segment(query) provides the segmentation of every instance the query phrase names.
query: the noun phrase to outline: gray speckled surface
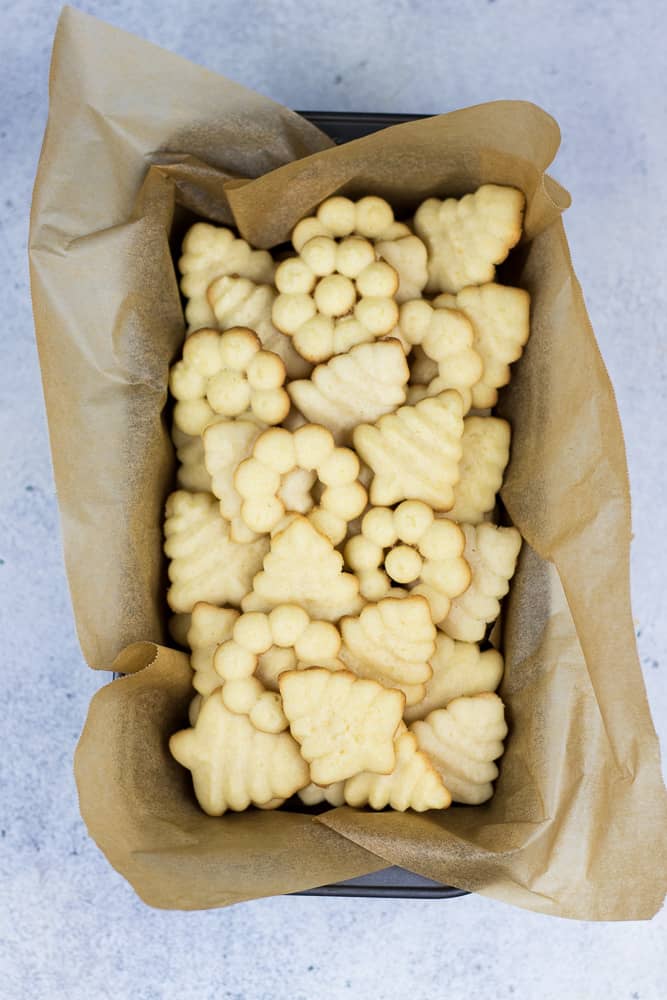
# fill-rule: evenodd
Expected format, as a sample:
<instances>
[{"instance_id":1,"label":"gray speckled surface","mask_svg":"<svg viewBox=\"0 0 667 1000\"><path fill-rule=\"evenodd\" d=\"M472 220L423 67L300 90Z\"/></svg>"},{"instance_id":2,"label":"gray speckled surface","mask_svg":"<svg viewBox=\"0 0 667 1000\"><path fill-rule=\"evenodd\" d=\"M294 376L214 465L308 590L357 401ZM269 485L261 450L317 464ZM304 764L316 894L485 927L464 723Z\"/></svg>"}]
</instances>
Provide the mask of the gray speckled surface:
<instances>
[{"instance_id":1,"label":"gray speckled surface","mask_svg":"<svg viewBox=\"0 0 667 1000\"><path fill-rule=\"evenodd\" d=\"M59 5L46 0L1 6L0 129L5 180L0 205L0 257L8 291L0 348L0 468L0 605L5 693L0 766L0 996L13 1000L52 998L92 1000L99 997L251 1000L321 996L506 998L657 1000L667 995L666 912L647 924L593 925L547 919L475 897L439 902L280 898L199 915L147 910L88 840L78 814L70 760L92 693L107 679L86 669L77 647L60 551L57 514L29 302L26 245L31 187L46 113L48 58ZM664 172L667 138L664 89L665 10L659 3L549 2L400 0L367 3L240 0L195 4L116 1L82 7L295 107L436 112L500 97L531 98L556 116L564 134L554 173L574 195L565 223L597 336L616 389L626 435L634 504L633 595L640 653L650 703L664 748L667 732L665 592L667 363L665 355L667 224Z\"/></svg>"}]
</instances>

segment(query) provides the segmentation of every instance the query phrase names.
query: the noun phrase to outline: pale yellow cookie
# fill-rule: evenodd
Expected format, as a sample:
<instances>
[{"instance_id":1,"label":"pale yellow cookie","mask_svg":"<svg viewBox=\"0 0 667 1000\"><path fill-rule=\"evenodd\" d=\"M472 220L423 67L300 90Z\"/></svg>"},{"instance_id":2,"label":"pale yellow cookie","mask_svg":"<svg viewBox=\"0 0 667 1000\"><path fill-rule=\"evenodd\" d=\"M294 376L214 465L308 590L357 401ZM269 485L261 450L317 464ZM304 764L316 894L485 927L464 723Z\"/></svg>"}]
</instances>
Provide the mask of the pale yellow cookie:
<instances>
[{"instance_id":1,"label":"pale yellow cookie","mask_svg":"<svg viewBox=\"0 0 667 1000\"><path fill-rule=\"evenodd\" d=\"M353 346L389 333L396 324L398 313L395 295L399 287L399 274L387 261L379 259L372 241L378 239L396 240L409 234L408 228L395 222L392 209L382 198L366 197L355 203L347 198L335 197L324 201L315 215L301 220L293 230L292 241L297 255L284 261L277 268L275 281L279 294L274 305L272 316L275 326L293 339L296 350L305 358L314 363L325 361L333 355L346 352Z\"/></svg>"},{"instance_id":2,"label":"pale yellow cookie","mask_svg":"<svg viewBox=\"0 0 667 1000\"><path fill-rule=\"evenodd\" d=\"M279 693L267 690L256 676L223 678L221 693L223 703L230 712L247 716L256 730L267 733L279 733L287 729L288 724L282 708L282 702Z\"/></svg>"},{"instance_id":3,"label":"pale yellow cookie","mask_svg":"<svg viewBox=\"0 0 667 1000\"><path fill-rule=\"evenodd\" d=\"M388 263L377 260L372 242L353 236L338 243L331 237L319 236L306 243L298 256L282 261L276 272L276 285L279 292L272 309L272 321L279 330L290 337L297 352L308 361L314 363L324 361L336 354L346 352L353 346L387 334L395 327L398 319L398 307L394 297L398 287L398 274Z\"/></svg>"},{"instance_id":4,"label":"pale yellow cookie","mask_svg":"<svg viewBox=\"0 0 667 1000\"><path fill-rule=\"evenodd\" d=\"M214 280L223 275L237 275L255 282L269 283L273 281L275 266L270 254L264 250L253 250L246 241L238 238L228 229L204 223L197 223L188 230L182 245L182 254L178 265L182 276L180 285L183 295L189 300L186 306L185 315L190 331L215 324L215 318L207 299L207 290Z\"/></svg>"},{"instance_id":5,"label":"pale yellow cookie","mask_svg":"<svg viewBox=\"0 0 667 1000\"><path fill-rule=\"evenodd\" d=\"M309 240L317 236L326 236L332 238L340 238L355 235L371 240L394 240L409 234L410 230L402 224L397 224L391 207L384 199L374 196L368 196L356 201L340 196L333 196L321 203L315 215L302 219L296 226L292 234L292 243L298 254Z\"/></svg>"},{"instance_id":6,"label":"pale yellow cookie","mask_svg":"<svg viewBox=\"0 0 667 1000\"><path fill-rule=\"evenodd\" d=\"M417 384L416 374L412 373L408 402L414 403L427 396L433 396L446 389L456 389L463 398L464 413L470 408L472 400L472 387L480 380L483 370L482 359L473 347L473 327L463 313L450 309L435 309L422 298L405 302L400 308L399 327L403 340L409 345L421 347L424 355L437 366L435 375L423 384Z\"/></svg>"},{"instance_id":7,"label":"pale yellow cookie","mask_svg":"<svg viewBox=\"0 0 667 1000\"><path fill-rule=\"evenodd\" d=\"M213 658L216 650L220 644L230 639L233 633L234 624L240 615L236 609L222 608L206 602L198 602L193 608L187 638L187 643L191 650L190 664L194 672L192 683L196 691L205 696L209 694L222 683L220 676L214 669Z\"/></svg>"},{"instance_id":8,"label":"pale yellow cookie","mask_svg":"<svg viewBox=\"0 0 667 1000\"><path fill-rule=\"evenodd\" d=\"M360 423L373 422L384 414L389 413L405 402L409 371L402 345L395 338L356 345L348 353L335 355L325 364L318 365L308 380L292 381L287 388L294 404L309 421L326 425L331 431L338 443L347 443L351 431Z\"/></svg>"},{"instance_id":9,"label":"pale yellow cookie","mask_svg":"<svg viewBox=\"0 0 667 1000\"><path fill-rule=\"evenodd\" d=\"M404 499L421 500L437 511L449 510L454 504L454 487L458 480L463 428L463 400L459 393L452 389L418 402L415 406L402 406L394 413L383 416L374 424L361 424L353 432L353 441L358 454L374 473L370 491L371 504L388 507Z\"/></svg>"},{"instance_id":10,"label":"pale yellow cookie","mask_svg":"<svg viewBox=\"0 0 667 1000\"><path fill-rule=\"evenodd\" d=\"M495 691L502 677L504 667L503 656L496 649L488 649L482 652L476 644L456 641L439 631L437 635L435 652L429 661L434 673L426 686L426 694L420 702L412 706L405 706L404 719L408 723L425 718L432 710L445 708L454 698Z\"/></svg>"},{"instance_id":11,"label":"pale yellow cookie","mask_svg":"<svg viewBox=\"0 0 667 1000\"><path fill-rule=\"evenodd\" d=\"M331 622L313 620L299 605L285 604L276 607L269 613L247 612L235 621L233 632L214 651L213 666L219 677L228 682L254 677L268 690L277 691L279 674L289 669L302 669L315 665L332 670L344 669L344 664L338 657L341 645L341 635Z\"/></svg>"},{"instance_id":12,"label":"pale yellow cookie","mask_svg":"<svg viewBox=\"0 0 667 1000\"><path fill-rule=\"evenodd\" d=\"M367 805L376 811L388 806L397 811L413 810L420 812L432 809L445 809L451 804L451 796L441 777L425 753L419 750L414 734L404 729L395 740L396 764L391 774L381 775L366 771L347 779L343 788L343 796L347 805L358 808Z\"/></svg>"},{"instance_id":13,"label":"pale yellow cookie","mask_svg":"<svg viewBox=\"0 0 667 1000\"><path fill-rule=\"evenodd\" d=\"M197 602L204 601L220 605L227 604L238 606L252 588L252 582L269 547L268 539L261 538L249 544L237 544L230 539L228 522L221 516L217 501L211 494L176 491L167 498L166 508L164 552L170 561L168 573L171 584L166 597L170 608L177 613L191 612Z\"/></svg>"},{"instance_id":14,"label":"pale yellow cookie","mask_svg":"<svg viewBox=\"0 0 667 1000\"><path fill-rule=\"evenodd\" d=\"M192 436L185 433L174 425L171 435L179 465L177 471L177 483L180 488L193 492L211 492L211 478L205 466L203 441L200 435Z\"/></svg>"},{"instance_id":15,"label":"pale yellow cookie","mask_svg":"<svg viewBox=\"0 0 667 1000\"><path fill-rule=\"evenodd\" d=\"M298 516L282 531L273 536L270 541L270 550L264 559L264 569L254 577L252 592L242 600L242 610L267 612L279 605L291 603L300 605L312 618L335 622L345 615L356 614L363 605L357 578L351 574L343 572L343 558L327 537L322 534L304 517Z\"/></svg>"},{"instance_id":16,"label":"pale yellow cookie","mask_svg":"<svg viewBox=\"0 0 667 1000\"><path fill-rule=\"evenodd\" d=\"M344 551L345 562L358 575L361 595L371 602L391 593L392 581L401 585L414 585L410 593L424 596L429 604L431 618L436 624L445 618L449 612L451 599L462 593L469 585L471 578L470 570L463 556L465 537L461 529L450 521L435 518L432 509L420 501L403 501L395 510L383 507L373 507L362 517L360 534L348 539Z\"/></svg>"},{"instance_id":17,"label":"pale yellow cookie","mask_svg":"<svg viewBox=\"0 0 667 1000\"><path fill-rule=\"evenodd\" d=\"M498 389L508 384L511 376L510 365L520 358L530 333L530 295L525 290L491 283L480 286L463 288L456 296L447 294L437 297L432 304L437 307L454 309L463 313L471 322L474 333L474 348L483 361L483 371L478 381L472 388L472 405L479 409L496 406L498 398Z\"/></svg>"},{"instance_id":18,"label":"pale yellow cookie","mask_svg":"<svg viewBox=\"0 0 667 1000\"><path fill-rule=\"evenodd\" d=\"M202 437L205 467L210 479L210 491L220 500L220 509L222 516L230 522L230 537L236 542L248 542L258 537L257 533L248 528L241 515L242 500L234 485L234 476L240 463L251 455L254 444L264 427L255 421L247 419L223 420L206 427Z\"/></svg>"},{"instance_id":19,"label":"pale yellow cookie","mask_svg":"<svg viewBox=\"0 0 667 1000\"><path fill-rule=\"evenodd\" d=\"M494 693L482 693L473 696L456 698L444 709L433 711L422 721L416 721L409 727L416 737L420 749L426 753L441 776L454 801L472 805L480 804L491 798L493 791L492 783L498 775L498 769L494 761L503 754L503 741L507 734L503 701Z\"/></svg>"},{"instance_id":20,"label":"pale yellow cookie","mask_svg":"<svg viewBox=\"0 0 667 1000\"><path fill-rule=\"evenodd\" d=\"M513 527L499 527L487 521L476 526L462 525L466 540L464 556L471 569L472 579L468 588L452 601L448 615L439 627L452 638L469 642L477 642L483 638L487 625L496 620L500 612L500 599L506 595L509 589L509 583L514 573L522 541L520 533Z\"/></svg>"},{"instance_id":21,"label":"pale yellow cookie","mask_svg":"<svg viewBox=\"0 0 667 1000\"><path fill-rule=\"evenodd\" d=\"M216 323L223 330L238 326L248 327L257 333L264 349L275 353L283 360L287 372L290 378L306 377L312 368L297 352L290 339L278 330L272 322L272 313L276 295L275 289L270 284L258 284L244 277L232 276L225 276L212 282L206 294Z\"/></svg>"},{"instance_id":22,"label":"pale yellow cookie","mask_svg":"<svg viewBox=\"0 0 667 1000\"><path fill-rule=\"evenodd\" d=\"M335 807L341 806L345 804L343 791L344 783L342 780L331 785L324 787L311 783L297 793L304 805L311 806L321 804L325 802Z\"/></svg>"},{"instance_id":23,"label":"pale yellow cookie","mask_svg":"<svg viewBox=\"0 0 667 1000\"><path fill-rule=\"evenodd\" d=\"M435 361L427 356L420 345L415 345L410 353L409 365L410 369L410 385L408 389L408 394L429 385L435 379L439 376L439 366Z\"/></svg>"},{"instance_id":24,"label":"pale yellow cookie","mask_svg":"<svg viewBox=\"0 0 667 1000\"><path fill-rule=\"evenodd\" d=\"M219 816L228 810L241 811L252 805L276 807L271 800L287 798L309 783L308 766L301 756L296 741L286 732L271 734L257 731L247 715L230 712L222 702L221 690L216 690L202 702L193 728L180 731L172 736L169 742L170 751L176 760L191 771L195 794L202 808L210 815Z\"/></svg>"},{"instance_id":25,"label":"pale yellow cookie","mask_svg":"<svg viewBox=\"0 0 667 1000\"><path fill-rule=\"evenodd\" d=\"M307 424L292 432L284 428L272 428L262 433L255 442L251 456L239 464L234 476L234 487L242 499L240 515L248 528L257 533L272 532L280 525L288 511L306 513L320 531L338 545L345 537L348 523L361 513L367 502L367 492L358 480L360 462L352 449L337 447L330 431L321 425ZM310 493L315 478L324 487L319 503L316 507ZM289 492L285 494L285 477L300 469L304 477L297 483L293 481Z\"/></svg>"},{"instance_id":26,"label":"pale yellow cookie","mask_svg":"<svg viewBox=\"0 0 667 1000\"><path fill-rule=\"evenodd\" d=\"M461 442L462 452L459 468L460 476L454 488L454 505L446 512L446 517L456 521L471 524L480 523L486 514L492 511L496 502L496 496L503 482L503 475L509 459L511 436L511 427L507 421L492 416L482 417L473 415L465 418Z\"/></svg>"},{"instance_id":27,"label":"pale yellow cookie","mask_svg":"<svg viewBox=\"0 0 667 1000\"><path fill-rule=\"evenodd\" d=\"M429 279L426 288L428 292L456 292L468 285L476 285L492 281L495 274L495 265L502 262L521 236L522 222L525 200L523 193L513 188L487 184L460 199L449 198L444 201L431 197L419 206L414 218L415 230L427 247Z\"/></svg>"},{"instance_id":28,"label":"pale yellow cookie","mask_svg":"<svg viewBox=\"0 0 667 1000\"><path fill-rule=\"evenodd\" d=\"M395 766L394 736L401 719L405 698L401 691L386 688L372 680L362 679L347 671L332 672L318 667L300 671L291 671L281 675L279 682L284 712L289 720L291 733L300 745L302 757L310 764L310 780L319 785L329 785L365 770L389 774Z\"/></svg>"},{"instance_id":29,"label":"pale yellow cookie","mask_svg":"<svg viewBox=\"0 0 667 1000\"><path fill-rule=\"evenodd\" d=\"M196 331L185 341L182 358L171 368L169 382L171 393L177 402L174 408L174 425L185 433L194 436L202 433L217 415L232 419L251 412L255 420L268 425L280 423L288 414L291 400L283 387L286 376L284 363L276 354L261 349L261 341L251 329L235 326L222 333L206 328Z\"/></svg>"},{"instance_id":30,"label":"pale yellow cookie","mask_svg":"<svg viewBox=\"0 0 667 1000\"><path fill-rule=\"evenodd\" d=\"M416 236L408 231L407 235L402 235L398 238L375 241L375 250L377 255L391 265L399 275L399 286L395 294L395 299L399 304L420 297L428 279L427 252L424 243Z\"/></svg>"},{"instance_id":31,"label":"pale yellow cookie","mask_svg":"<svg viewBox=\"0 0 667 1000\"><path fill-rule=\"evenodd\" d=\"M406 704L416 703L424 697L426 684L432 673L429 661L435 649L436 631L431 618L427 601L421 595L399 598L384 598L377 603L366 605L358 617L346 617L341 620L340 627L343 642L340 657L347 667L359 676L370 678L390 688L398 688L405 694Z\"/></svg>"}]
</instances>

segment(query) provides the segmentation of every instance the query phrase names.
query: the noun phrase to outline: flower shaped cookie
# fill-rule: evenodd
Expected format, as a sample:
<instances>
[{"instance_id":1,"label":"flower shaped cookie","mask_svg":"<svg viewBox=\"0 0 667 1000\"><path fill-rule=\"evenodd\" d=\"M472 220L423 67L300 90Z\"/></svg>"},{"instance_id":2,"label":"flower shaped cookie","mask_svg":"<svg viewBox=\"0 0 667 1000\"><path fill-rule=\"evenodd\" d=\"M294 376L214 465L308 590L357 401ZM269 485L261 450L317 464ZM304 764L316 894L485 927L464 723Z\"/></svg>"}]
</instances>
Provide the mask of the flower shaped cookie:
<instances>
[{"instance_id":1,"label":"flower shaped cookie","mask_svg":"<svg viewBox=\"0 0 667 1000\"><path fill-rule=\"evenodd\" d=\"M358 480L360 466L356 454L350 449L336 447L332 433L320 425L307 424L292 432L284 428L273 428L263 432L254 444L252 455L237 467L233 484L243 500L240 515L249 528L258 533L274 531L289 510L304 513L313 507L310 490L316 477L325 487L318 506L308 515L318 529L337 544L345 537L348 523L360 514L367 502L367 492ZM281 493L284 477L298 469L312 474L290 498Z\"/></svg>"},{"instance_id":2,"label":"flower shaped cookie","mask_svg":"<svg viewBox=\"0 0 667 1000\"><path fill-rule=\"evenodd\" d=\"M399 282L397 272L386 262L376 260L374 244L359 237L349 237L338 243L329 236L318 236L306 243L299 256L285 260L277 267L275 282L280 293L274 303L272 316L275 327L291 337L298 353L310 362L317 363L348 350L353 346L388 334L398 321L398 307L394 298Z\"/></svg>"},{"instance_id":3,"label":"flower shaped cookie","mask_svg":"<svg viewBox=\"0 0 667 1000\"><path fill-rule=\"evenodd\" d=\"M392 208L384 199L374 196L365 197L356 202L343 196L333 196L322 202L315 215L302 219L295 227L292 234L292 242L297 253L301 251L304 245L313 238L320 236L335 238L347 237L354 234L370 240L387 240L392 241L410 235L410 230L405 224L395 222Z\"/></svg>"},{"instance_id":4,"label":"flower shaped cookie","mask_svg":"<svg viewBox=\"0 0 667 1000\"><path fill-rule=\"evenodd\" d=\"M242 615L235 624L231 637L217 648L213 660L215 671L228 683L255 675L264 686L272 690L278 690L278 677L287 669L301 669L315 665L334 670L343 669L344 665L338 658L342 640L337 628L330 622L314 620L297 604L278 605L270 613L248 612ZM277 649L290 655L273 655Z\"/></svg>"},{"instance_id":5,"label":"flower shaped cookie","mask_svg":"<svg viewBox=\"0 0 667 1000\"><path fill-rule=\"evenodd\" d=\"M185 341L182 359L173 366L170 373L170 390L177 401L174 411L174 425L188 435L199 435L217 415L233 419L250 411L256 419L266 424L278 424L286 417L290 407L290 399L283 386L286 375L284 363L276 354L262 350L260 341L256 334L248 328L236 327L222 333L209 329L198 330Z\"/></svg>"},{"instance_id":6,"label":"flower shaped cookie","mask_svg":"<svg viewBox=\"0 0 667 1000\"><path fill-rule=\"evenodd\" d=\"M428 602L432 619L436 624L446 618L453 598L463 593L471 581L470 569L464 558L465 537L461 528L446 519L436 519L431 508L419 501L404 501L394 510L378 507L366 512L361 524L361 533L347 541L344 552L346 562L359 577L361 594L368 600L377 600L391 593L391 580L401 585L416 584L409 592L413 595L422 595Z\"/></svg>"}]
</instances>

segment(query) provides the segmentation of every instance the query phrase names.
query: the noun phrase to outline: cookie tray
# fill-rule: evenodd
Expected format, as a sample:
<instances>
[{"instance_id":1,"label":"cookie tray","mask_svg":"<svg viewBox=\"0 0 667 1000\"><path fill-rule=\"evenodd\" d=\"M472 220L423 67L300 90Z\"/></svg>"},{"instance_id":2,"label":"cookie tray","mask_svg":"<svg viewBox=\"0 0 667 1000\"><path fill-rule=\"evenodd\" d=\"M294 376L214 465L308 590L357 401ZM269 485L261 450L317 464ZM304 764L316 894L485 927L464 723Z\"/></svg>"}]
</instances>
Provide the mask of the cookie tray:
<instances>
[{"instance_id":1,"label":"cookie tray","mask_svg":"<svg viewBox=\"0 0 667 1000\"><path fill-rule=\"evenodd\" d=\"M301 895L424 899L451 898L468 894L465 890L441 884L396 866L392 866L372 874L295 893ZM341 112L302 111L298 112L327 134L338 144L352 140L393 125L428 116L422 115L380 114ZM114 678L122 675L114 674Z\"/></svg>"},{"instance_id":2,"label":"cookie tray","mask_svg":"<svg viewBox=\"0 0 667 1000\"><path fill-rule=\"evenodd\" d=\"M389 867L376 873L329 885L325 885L297 894L308 895L425 899L448 898L466 895L465 891L438 883L398 867ZM313 111L301 111L300 113L339 144L373 133L387 127L428 116L424 115Z\"/></svg>"}]
</instances>

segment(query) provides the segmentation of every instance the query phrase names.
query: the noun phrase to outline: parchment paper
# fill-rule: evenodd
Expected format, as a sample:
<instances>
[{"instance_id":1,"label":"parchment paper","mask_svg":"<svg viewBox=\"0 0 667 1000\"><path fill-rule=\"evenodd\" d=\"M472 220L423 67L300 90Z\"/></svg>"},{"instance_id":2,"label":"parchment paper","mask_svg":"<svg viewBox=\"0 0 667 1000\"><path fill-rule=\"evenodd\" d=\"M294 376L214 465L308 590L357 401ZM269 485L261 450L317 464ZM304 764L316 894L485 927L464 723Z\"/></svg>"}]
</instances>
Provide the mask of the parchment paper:
<instances>
[{"instance_id":1,"label":"parchment paper","mask_svg":"<svg viewBox=\"0 0 667 1000\"><path fill-rule=\"evenodd\" d=\"M89 665L132 674L103 688L93 700L74 763L83 815L93 838L145 901L157 907L195 909L304 888L398 864L432 878L542 912L585 919L647 919L661 906L666 880L665 835L667 810L657 748L636 653L628 589L629 495L623 441L613 395L570 260L560 214L570 199L545 172L559 145L559 127L545 112L524 102L497 102L403 125L338 148L291 111L205 70L68 8L61 17L54 48L49 119L35 187L30 239L33 300L70 588L81 645ZM382 194L406 214L426 195L461 194L485 182L514 184L528 199L524 241L500 276L527 288L532 294L532 336L498 408L514 425L512 457L502 495L511 518L526 540L504 618L506 673L499 692L507 704L510 733L495 796L487 805L419 815L334 809L318 816L254 810L213 820L199 811L187 775L168 755L167 736L184 723L191 690L187 658L166 646L161 528L163 503L173 477L174 457L163 423L168 367L179 347L184 329L171 253L192 213L236 225L255 245L270 248L288 237L292 224L330 192Z\"/></svg>"}]
</instances>

